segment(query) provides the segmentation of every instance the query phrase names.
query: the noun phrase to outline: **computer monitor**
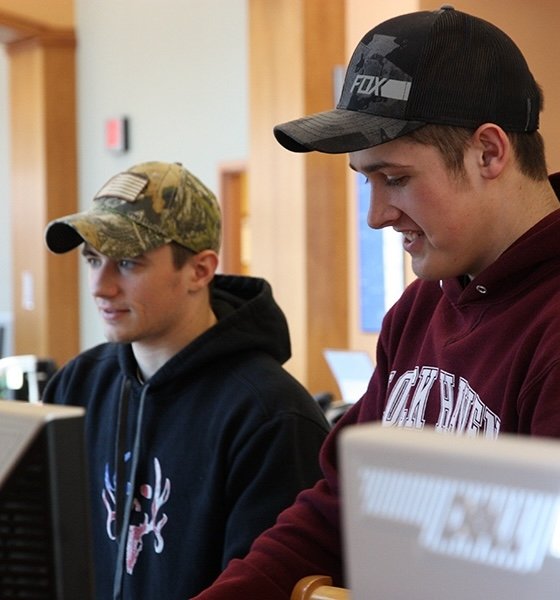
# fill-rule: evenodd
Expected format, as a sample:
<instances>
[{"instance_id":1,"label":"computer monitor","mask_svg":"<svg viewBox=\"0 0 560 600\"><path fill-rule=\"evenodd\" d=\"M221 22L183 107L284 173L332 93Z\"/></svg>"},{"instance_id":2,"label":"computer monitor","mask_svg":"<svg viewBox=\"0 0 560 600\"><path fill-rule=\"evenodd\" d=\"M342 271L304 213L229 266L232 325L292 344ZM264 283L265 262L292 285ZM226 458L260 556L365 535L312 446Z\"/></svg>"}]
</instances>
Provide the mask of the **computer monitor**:
<instances>
[{"instance_id":1,"label":"computer monitor","mask_svg":"<svg viewBox=\"0 0 560 600\"><path fill-rule=\"evenodd\" d=\"M88 483L83 432L84 411L80 408L35 404L0 399L0 599L28 598L35 600L94 600Z\"/></svg>"},{"instance_id":2,"label":"computer monitor","mask_svg":"<svg viewBox=\"0 0 560 600\"><path fill-rule=\"evenodd\" d=\"M51 359L43 359L31 354L25 355L14 355L0 358L0 398L7 400L21 400L33 402L39 402L49 380L55 373L57 369L56 363Z\"/></svg>"},{"instance_id":3,"label":"computer monitor","mask_svg":"<svg viewBox=\"0 0 560 600\"><path fill-rule=\"evenodd\" d=\"M482 598L496 600L557 600L560 588L560 440L502 434L496 439L456 436L437 432L430 428L421 431L370 424L347 427L340 436L344 534L348 580L353 600L467 600Z\"/></svg>"}]
</instances>

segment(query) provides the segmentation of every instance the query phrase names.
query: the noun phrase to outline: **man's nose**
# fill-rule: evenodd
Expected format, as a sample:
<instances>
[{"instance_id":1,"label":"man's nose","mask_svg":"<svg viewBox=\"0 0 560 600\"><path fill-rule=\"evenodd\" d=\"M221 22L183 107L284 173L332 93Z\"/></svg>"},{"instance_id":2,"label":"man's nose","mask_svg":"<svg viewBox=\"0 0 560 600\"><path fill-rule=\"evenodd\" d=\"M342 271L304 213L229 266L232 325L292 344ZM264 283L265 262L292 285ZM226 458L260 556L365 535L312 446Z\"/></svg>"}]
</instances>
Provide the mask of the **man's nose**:
<instances>
[{"instance_id":1,"label":"man's nose","mask_svg":"<svg viewBox=\"0 0 560 600\"><path fill-rule=\"evenodd\" d=\"M377 190L372 186L370 197L370 201L367 220L368 226L373 229L383 229L381 228L392 226L401 215L401 211L390 203L388 196L381 191Z\"/></svg>"},{"instance_id":2,"label":"man's nose","mask_svg":"<svg viewBox=\"0 0 560 600\"><path fill-rule=\"evenodd\" d=\"M102 297L112 297L118 293L118 285L115 266L109 262L105 262L90 271L90 291L93 296Z\"/></svg>"}]
</instances>

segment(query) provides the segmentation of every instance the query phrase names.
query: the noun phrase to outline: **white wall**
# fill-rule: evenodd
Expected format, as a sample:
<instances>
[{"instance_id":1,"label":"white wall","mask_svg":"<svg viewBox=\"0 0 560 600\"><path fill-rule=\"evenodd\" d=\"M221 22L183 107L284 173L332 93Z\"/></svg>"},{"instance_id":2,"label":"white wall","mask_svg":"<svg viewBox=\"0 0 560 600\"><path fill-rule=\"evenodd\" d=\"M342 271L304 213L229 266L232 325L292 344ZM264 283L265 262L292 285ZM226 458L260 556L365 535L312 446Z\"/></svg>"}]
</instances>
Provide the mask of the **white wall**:
<instances>
[{"instance_id":1,"label":"white wall","mask_svg":"<svg viewBox=\"0 0 560 600\"><path fill-rule=\"evenodd\" d=\"M217 193L218 189L218 165L223 162L245 159L248 153L247 80L247 0L86 0L76 0L76 30L77 34L79 203L82 209L87 207L92 196L110 176L138 162L149 160L180 161ZM103 136L105 119L114 116L128 116L131 128L131 150L123 155L114 155L105 150ZM81 296L81 347L85 348L103 340L99 321L82 271Z\"/></svg>"}]
</instances>

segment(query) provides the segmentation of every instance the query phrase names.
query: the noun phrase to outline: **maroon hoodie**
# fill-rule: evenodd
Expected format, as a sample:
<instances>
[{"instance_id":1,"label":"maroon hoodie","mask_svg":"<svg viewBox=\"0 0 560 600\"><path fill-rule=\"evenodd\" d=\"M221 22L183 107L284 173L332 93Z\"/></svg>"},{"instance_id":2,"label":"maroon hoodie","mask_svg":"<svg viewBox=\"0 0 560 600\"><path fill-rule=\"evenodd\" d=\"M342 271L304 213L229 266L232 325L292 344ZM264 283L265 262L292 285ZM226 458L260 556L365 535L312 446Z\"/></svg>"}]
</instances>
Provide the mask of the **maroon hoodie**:
<instances>
[{"instance_id":1,"label":"maroon hoodie","mask_svg":"<svg viewBox=\"0 0 560 600\"><path fill-rule=\"evenodd\" d=\"M430 424L441 430L494 437L502 431L542 436L560 436L560 213L559 209L541 221L520 238L489 267L465 286L459 279L434 282L415 280L385 317L378 344L376 368L365 395L344 417L326 440L321 453L321 466L325 477L315 487L300 494L294 505L281 514L276 525L258 538L246 560L234 560L211 588L197 596L195 600L234 600L248 598L272 600L289 600L291 590L299 578L313 574L326 574L333 577L334 585L344 585L344 579L339 507L339 476L337 468L337 440L340 429L351 424L381 420L395 426L419 428Z\"/></svg>"}]
</instances>

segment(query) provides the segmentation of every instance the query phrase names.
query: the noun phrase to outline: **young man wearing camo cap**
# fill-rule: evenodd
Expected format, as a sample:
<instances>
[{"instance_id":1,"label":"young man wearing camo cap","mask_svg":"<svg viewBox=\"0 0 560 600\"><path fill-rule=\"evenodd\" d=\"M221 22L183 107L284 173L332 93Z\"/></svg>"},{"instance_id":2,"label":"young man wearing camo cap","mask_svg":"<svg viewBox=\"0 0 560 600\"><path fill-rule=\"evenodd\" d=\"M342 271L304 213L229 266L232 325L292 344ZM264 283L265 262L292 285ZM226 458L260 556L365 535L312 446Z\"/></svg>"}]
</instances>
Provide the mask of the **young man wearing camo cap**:
<instances>
[{"instance_id":1,"label":"young man wearing camo cap","mask_svg":"<svg viewBox=\"0 0 560 600\"><path fill-rule=\"evenodd\" d=\"M88 266L90 290L101 317L108 342L87 350L63 367L49 383L43 397L46 402L85 406L89 455L97 598L185 600L209 585L232 558L244 556L255 536L273 523L279 511L291 503L299 490L310 486L319 478L318 450L329 428L315 400L281 366L291 355L287 323L266 281L251 277L216 275L220 242L220 208L212 192L180 164L148 162L114 176L96 195L90 210L51 221L45 232L48 249L59 254L80 246Z\"/></svg>"},{"instance_id":2,"label":"young man wearing camo cap","mask_svg":"<svg viewBox=\"0 0 560 600\"><path fill-rule=\"evenodd\" d=\"M362 38L351 58L339 104L334 109L278 125L274 131L277 141L293 152L348 153L350 167L370 182L369 226L376 228L390 227L399 233L417 278L384 318L377 348L376 368L366 393L339 422L321 450L324 479L300 495L294 505L282 513L274 527L258 537L246 559L233 561L219 579L195 600L240 600L245 598L287 600L297 580L310 575L330 575L335 586L346 586L340 515L340 481L337 460L337 443L340 430L351 424L378 421L387 426L419 430L432 426L453 444L453 434L494 438L503 432L560 437L560 312L557 305L560 286L560 208L557 195L558 177L548 179L542 138L537 130L543 98L520 50L504 32L487 22L447 6L435 11L422 11L396 17L377 25ZM453 598L453 589L437 587L438 572L434 572L434 590L421 590L423 597ZM409 578L408 565L396 558L394 568ZM384 598L402 597L396 578L394 593ZM472 597L480 597L474 580ZM377 598L375 588L368 597Z\"/></svg>"}]
</instances>

